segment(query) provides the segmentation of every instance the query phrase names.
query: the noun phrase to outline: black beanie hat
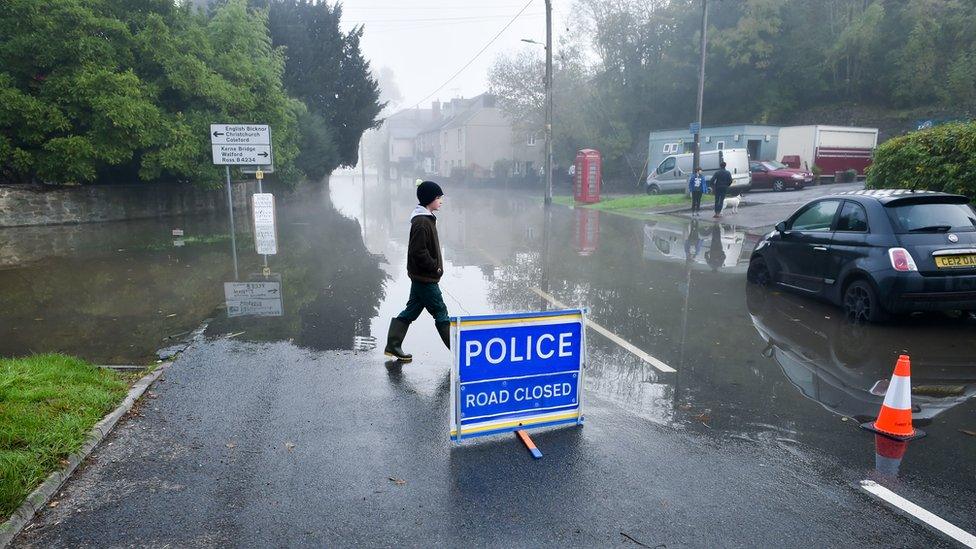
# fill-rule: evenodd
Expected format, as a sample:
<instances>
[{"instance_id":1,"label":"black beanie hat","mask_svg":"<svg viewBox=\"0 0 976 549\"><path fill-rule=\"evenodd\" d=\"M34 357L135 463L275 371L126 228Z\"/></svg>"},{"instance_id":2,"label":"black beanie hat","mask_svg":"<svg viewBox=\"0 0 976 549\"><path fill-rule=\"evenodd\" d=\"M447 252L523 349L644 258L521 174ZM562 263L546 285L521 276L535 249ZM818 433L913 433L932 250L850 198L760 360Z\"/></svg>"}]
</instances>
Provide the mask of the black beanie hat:
<instances>
[{"instance_id":1,"label":"black beanie hat","mask_svg":"<svg viewBox=\"0 0 976 549\"><path fill-rule=\"evenodd\" d=\"M438 197L444 194L440 186L436 183L432 181L423 181L417 188L417 197L420 205L425 207L432 202Z\"/></svg>"}]
</instances>

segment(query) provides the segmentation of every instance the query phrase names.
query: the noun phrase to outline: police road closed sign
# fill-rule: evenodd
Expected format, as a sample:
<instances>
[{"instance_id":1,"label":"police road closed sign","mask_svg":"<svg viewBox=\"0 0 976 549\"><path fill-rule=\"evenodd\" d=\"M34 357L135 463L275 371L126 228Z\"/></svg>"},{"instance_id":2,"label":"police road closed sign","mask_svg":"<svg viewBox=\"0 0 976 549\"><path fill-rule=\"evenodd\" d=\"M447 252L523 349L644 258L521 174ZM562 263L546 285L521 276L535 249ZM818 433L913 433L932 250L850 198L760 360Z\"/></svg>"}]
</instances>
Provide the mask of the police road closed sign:
<instances>
[{"instance_id":1,"label":"police road closed sign","mask_svg":"<svg viewBox=\"0 0 976 549\"><path fill-rule=\"evenodd\" d=\"M458 317L452 320L452 340L453 358L451 402L451 439L456 440L529 428L582 423L583 371L585 356L584 310L565 310L519 314Z\"/></svg>"}]
</instances>

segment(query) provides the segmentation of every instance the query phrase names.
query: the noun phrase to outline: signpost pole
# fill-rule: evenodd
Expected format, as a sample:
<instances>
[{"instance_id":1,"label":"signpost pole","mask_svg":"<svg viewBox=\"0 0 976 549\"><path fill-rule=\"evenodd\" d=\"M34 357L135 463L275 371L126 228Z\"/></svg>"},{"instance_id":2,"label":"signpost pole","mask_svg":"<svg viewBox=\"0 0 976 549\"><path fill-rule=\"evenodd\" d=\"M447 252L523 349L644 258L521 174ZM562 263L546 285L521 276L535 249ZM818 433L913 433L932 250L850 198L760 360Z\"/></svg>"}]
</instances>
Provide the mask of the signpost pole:
<instances>
[{"instance_id":1,"label":"signpost pole","mask_svg":"<svg viewBox=\"0 0 976 549\"><path fill-rule=\"evenodd\" d=\"M230 171L229 166L225 166L226 180L226 187L228 203L228 210L230 233L232 245L232 251L234 266L234 272L235 280L238 280L239 276L238 262L236 248L236 233L234 223L234 211L233 207Z\"/></svg>"},{"instance_id":2,"label":"signpost pole","mask_svg":"<svg viewBox=\"0 0 976 549\"><path fill-rule=\"evenodd\" d=\"M546 16L546 61L545 84L546 96L545 129L546 144L545 159L546 190L544 201L545 206L550 206L552 202L553 183L552 172L552 147L553 89L552 42L552 5L551 0L545 0Z\"/></svg>"}]
</instances>

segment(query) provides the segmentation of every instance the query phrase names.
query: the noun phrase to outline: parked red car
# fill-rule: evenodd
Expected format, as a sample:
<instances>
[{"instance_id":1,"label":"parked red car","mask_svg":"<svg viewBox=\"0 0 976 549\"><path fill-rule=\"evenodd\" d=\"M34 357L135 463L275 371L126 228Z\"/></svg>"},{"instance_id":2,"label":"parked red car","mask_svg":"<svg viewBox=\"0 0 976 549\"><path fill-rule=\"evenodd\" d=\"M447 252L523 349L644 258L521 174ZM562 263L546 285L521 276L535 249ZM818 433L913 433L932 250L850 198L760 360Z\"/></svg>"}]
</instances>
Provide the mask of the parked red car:
<instances>
[{"instance_id":1,"label":"parked red car","mask_svg":"<svg viewBox=\"0 0 976 549\"><path fill-rule=\"evenodd\" d=\"M813 174L803 170L791 168L780 162L774 161L750 161L749 166L751 178L751 189L772 189L776 191L782 191L788 188L800 189L813 182Z\"/></svg>"}]
</instances>

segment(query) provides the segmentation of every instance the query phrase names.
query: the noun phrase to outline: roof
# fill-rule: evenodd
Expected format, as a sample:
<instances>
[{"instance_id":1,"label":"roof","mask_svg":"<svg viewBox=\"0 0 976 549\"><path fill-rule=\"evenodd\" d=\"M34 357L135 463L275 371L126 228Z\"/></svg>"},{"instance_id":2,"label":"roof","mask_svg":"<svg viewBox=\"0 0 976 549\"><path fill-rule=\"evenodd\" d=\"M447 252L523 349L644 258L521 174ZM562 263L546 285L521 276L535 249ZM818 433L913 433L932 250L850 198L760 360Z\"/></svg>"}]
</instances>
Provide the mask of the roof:
<instances>
[{"instance_id":1,"label":"roof","mask_svg":"<svg viewBox=\"0 0 976 549\"><path fill-rule=\"evenodd\" d=\"M482 109L487 108L496 108L493 103L491 107L487 105L493 97L489 93L484 93L468 100L461 100L460 104L457 111L441 120L434 121L422 129L419 133L425 133L453 128L462 127ZM445 103L445 107L451 104Z\"/></svg>"},{"instance_id":2,"label":"roof","mask_svg":"<svg viewBox=\"0 0 976 549\"><path fill-rule=\"evenodd\" d=\"M729 130L735 128L744 128L748 127L761 128L778 131L782 126L764 124L742 123L736 124L725 124L714 126L705 126L701 128L702 133L712 132L724 130ZM676 128L652 130L648 133L652 136L656 134L683 133L683 134L692 135L688 127Z\"/></svg>"},{"instance_id":3,"label":"roof","mask_svg":"<svg viewBox=\"0 0 976 549\"><path fill-rule=\"evenodd\" d=\"M968 198L962 195L925 190L903 189L878 189L872 190L846 191L830 195L835 197L856 196L876 199L883 204L916 202L945 201L944 199L951 199L947 202L964 204L969 202Z\"/></svg>"}]
</instances>

